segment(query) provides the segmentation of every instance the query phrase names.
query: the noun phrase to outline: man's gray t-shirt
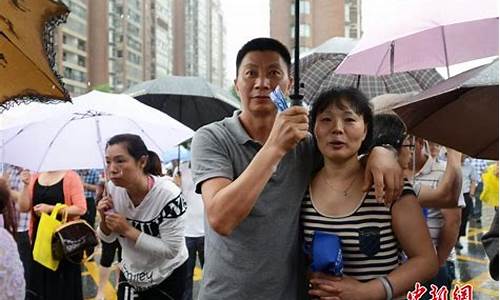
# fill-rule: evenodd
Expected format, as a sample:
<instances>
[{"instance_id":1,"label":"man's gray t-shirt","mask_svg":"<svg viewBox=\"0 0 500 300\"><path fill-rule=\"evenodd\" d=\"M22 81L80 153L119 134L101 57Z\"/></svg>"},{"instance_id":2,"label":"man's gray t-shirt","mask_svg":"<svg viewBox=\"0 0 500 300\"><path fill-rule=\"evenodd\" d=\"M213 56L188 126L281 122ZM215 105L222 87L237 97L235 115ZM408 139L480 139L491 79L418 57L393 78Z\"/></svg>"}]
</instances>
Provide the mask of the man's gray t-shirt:
<instances>
[{"instance_id":1,"label":"man's gray t-shirt","mask_svg":"<svg viewBox=\"0 0 500 300\"><path fill-rule=\"evenodd\" d=\"M267 184L247 218L240 223L229 236L220 236L205 222L205 260L202 284L199 295L202 300L244 299L255 300L259 299L288 300L298 299L297 294L298 286L304 284L299 281L299 254L301 246L299 242L299 217L302 198L310 181L313 168L313 157L314 145L311 135L283 157L275 172ZM205 126L197 131L192 142L192 172L198 193L203 182L209 179L219 177L235 180L247 167L262 146L251 139L239 121L239 111L233 117Z\"/></svg>"}]
</instances>

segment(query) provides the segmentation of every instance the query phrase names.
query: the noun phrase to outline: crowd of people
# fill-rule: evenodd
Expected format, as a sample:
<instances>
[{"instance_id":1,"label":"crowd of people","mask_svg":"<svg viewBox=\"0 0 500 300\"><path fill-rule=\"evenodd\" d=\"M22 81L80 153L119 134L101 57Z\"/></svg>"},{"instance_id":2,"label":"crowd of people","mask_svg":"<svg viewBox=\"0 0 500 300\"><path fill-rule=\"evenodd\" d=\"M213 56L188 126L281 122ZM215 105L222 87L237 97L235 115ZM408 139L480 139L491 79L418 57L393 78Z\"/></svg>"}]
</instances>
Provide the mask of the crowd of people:
<instances>
[{"instance_id":1,"label":"crowd of people","mask_svg":"<svg viewBox=\"0 0 500 300\"><path fill-rule=\"evenodd\" d=\"M8 299L83 299L81 265L63 258L55 272L33 259L32 251L37 235L41 216L52 212L58 202L66 205L59 213L59 217L67 216L68 220L83 219L95 228L100 241L97 299L104 299L104 292L115 258L119 263L117 299L193 299L193 272L198 261L204 272L198 299L397 299L403 297L418 282L430 288L432 284L450 289L455 275L454 266L455 252L462 248L460 237L465 236L468 221L480 222L483 198L498 208L498 164L466 157L457 152L408 134L404 123L394 114L374 114L369 100L356 88L336 88L325 91L311 103L311 107L293 106L279 113L268 95L278 86L287 92L293 83L290 73L291 59L288 49L278 41L270 38L256 38L247 43L237 52L235 88L241 100L241 108L233 116L200 128L191 143L192 161L178 162L171 176L164 175L161 159L147 148L140 136L129 134L116 135L107 141L105 149L106 170L55 171L34 173L15 166L6 166L0 184L0 273L0 288ZM316 258L306 250L314 247L318 232L340 237L343 271L335 274L311 269L311 264ZM498 235L498 226L485 236L486 250L492 261L490 268L493 278L498 278ZM480 174L496 175L496 187L492 187L490 178ZM94 257L95 252L87 254L87 259Z\"/></svg>"}]
</instances>

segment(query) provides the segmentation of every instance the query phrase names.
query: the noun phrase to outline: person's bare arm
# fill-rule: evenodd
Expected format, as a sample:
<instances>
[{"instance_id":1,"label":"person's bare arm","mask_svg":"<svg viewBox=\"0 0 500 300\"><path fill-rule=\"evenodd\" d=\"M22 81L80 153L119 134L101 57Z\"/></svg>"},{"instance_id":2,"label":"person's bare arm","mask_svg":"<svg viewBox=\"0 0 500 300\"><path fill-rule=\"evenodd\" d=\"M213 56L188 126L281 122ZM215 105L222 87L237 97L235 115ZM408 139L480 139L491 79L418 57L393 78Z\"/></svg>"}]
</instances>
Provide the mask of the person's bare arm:
<instances>
[{"instance_id":1,"label":"person's bare arm","mask_svg":"<svg viewBox=\"0 0 500 300\"><path fill-rule=\"evenodd\" d=\"M452 208L450 209L443 209L441 210L443 217L443 226L442 226L437 247L437 252L438 256L439 266L442 266L446 261L452 249L456 243L458 238L461 219L461 208Z\"/></svg>"},{"instance_id":2,"label":"person's bare arm","mask_svg":"<svg viewBox=\"0 0 500 300\"><path fill-rule=\"evenodd\" d=\"M29 192L30 184L31 180L32 180L30 172L27 170L23 170L20 175L21 176L21 180L24 185L24 186L21 191L17 194L17 201L18 207L21 212L26 212L30 211L31 207L31 200L32 200Z\"/></svg>"},{"instance_id":3,"label":"person's bare arm","mask_svg":"<svg viewBox=\"0 0 500 300\"><path fill-rule=\"evenodd\" d=\"M206 180L201 186L202 195L207 215L208 222L215 231L222 235L229 235L249 214L282 157L308 134L308 121L306 109L301 107L292 107L277 116L272 130L266 142L256 155L243 173L239 175L237 179L233 181L229 179L218 177Z\"/></svg>"},{"instance_id":4,"label":"person's bare arm","mask_svg":"<svg viewBox=\"0 0 500 300\"><path fill-rule=\"evenodd\" d=\"M422 207L431 208L456 208L461 191L462 183L461 158L461 153L450 148L447 148L447 163L444 175L435 189L426 185L422 185L418 197L418 201Z\"/></svg>"},{"instance_id":5,"label":"person's bare arm","mask_svg":"<svg viewBox=\"0 0 500 300\"><path fill-rule=\"evenodd\" d=\"M86 183L83 183L83 186L86 191L96 192L97 186L98 185Z\"/></svg>"},{"instance_id":6,"label":"person's bare arm","mask_svg":"<svg viewBox=\"0 0 500 300\"><path fill-rule=\"evenodd\" d=\"M423 282L433 277L438 270L438 259L420 206L413 195L407 195L402 198L393 205L392 212L392 226L398 241L408 258L406 262L390 273L388 277L394 288L394 295L400 295L414 286L415 281ZM411 233L410 235L407 228L411 228Z\"/></svg>"}]
</instances>

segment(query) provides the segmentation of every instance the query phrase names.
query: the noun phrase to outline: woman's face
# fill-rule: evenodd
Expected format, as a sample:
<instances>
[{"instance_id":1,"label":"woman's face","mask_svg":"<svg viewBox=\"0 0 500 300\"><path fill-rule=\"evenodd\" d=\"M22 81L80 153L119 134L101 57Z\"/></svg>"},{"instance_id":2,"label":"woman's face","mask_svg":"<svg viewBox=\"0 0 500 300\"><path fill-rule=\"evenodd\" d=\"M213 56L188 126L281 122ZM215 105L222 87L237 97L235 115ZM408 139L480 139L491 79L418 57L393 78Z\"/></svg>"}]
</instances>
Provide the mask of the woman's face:
<instances>
[{"instance_id":1,"label":"woman's face","mask_svg":"<svg viewBox=\"0 0 500 300\"><path fill-rule=\"evenodd\" d=\"M415 146L415 145L412 144L412 138L409 136L407 136L402 144L401 149L400 147L398 159L400 166L404 169L410 169L411 167L411 163L413 150Z\"/></svg>"},{"instance_id":2,"label":"woman's face","mask_svg":"<svg viewBox=\"0 0 500 300\"><path fill-rule=\"evenodd\" d=\"M315 121L314 132L318 145L319 150L325 158L334 161L343 161L357 155L361 145L366 136L367 129L362 116L355 113L344 100L342 103L343 109L333 104L328 107L322 112L318 114Z\"/></svg>"},{"instance_id":3,"label":"woman's face","mask_svg":"<svg viewBox=\"0 0 500 300\"><path fill-rule=\"evenodd\" d=\"M122 143L120 143L111 145L106 148L106 170L108 178L117 186L126 187L131 184L136 183L143 174L143 170L145 166L147 157L145 156L138 160L136 160L128 153L126 146Z\"/></svg>"}]
</instances>

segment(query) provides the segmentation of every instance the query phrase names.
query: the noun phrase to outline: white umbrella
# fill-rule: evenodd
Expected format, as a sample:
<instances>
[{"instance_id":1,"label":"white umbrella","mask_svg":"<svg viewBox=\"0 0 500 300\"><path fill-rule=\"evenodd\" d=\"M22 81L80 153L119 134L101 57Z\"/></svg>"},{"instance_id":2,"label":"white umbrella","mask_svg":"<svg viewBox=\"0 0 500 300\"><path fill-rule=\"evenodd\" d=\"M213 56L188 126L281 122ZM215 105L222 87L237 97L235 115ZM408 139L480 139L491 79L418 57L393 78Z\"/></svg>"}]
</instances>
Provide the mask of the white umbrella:
<instances>
[{"instance_id":1,"label":"white umbrella","mask_svg":"<svg viewBox=\"0 0 500 300\"><path fill-rule=\"evenodd\" d=\"M146 105L128 96L104 93L94 91L82 96L73 99L73 104L61 104L53 105L53 114L29 123L3 129L1 133L4 138L3 150L3 158L4 162L37 171L43 171L67 169L78 169L101 168L104 164L104 144L111 137L117 134L130 133L140 135L149 149L161 154L166 150L192 137L194 132L189 128L165 114ZM29 113L23 121L29 120Z\"/></svg>"}]
</instances>

